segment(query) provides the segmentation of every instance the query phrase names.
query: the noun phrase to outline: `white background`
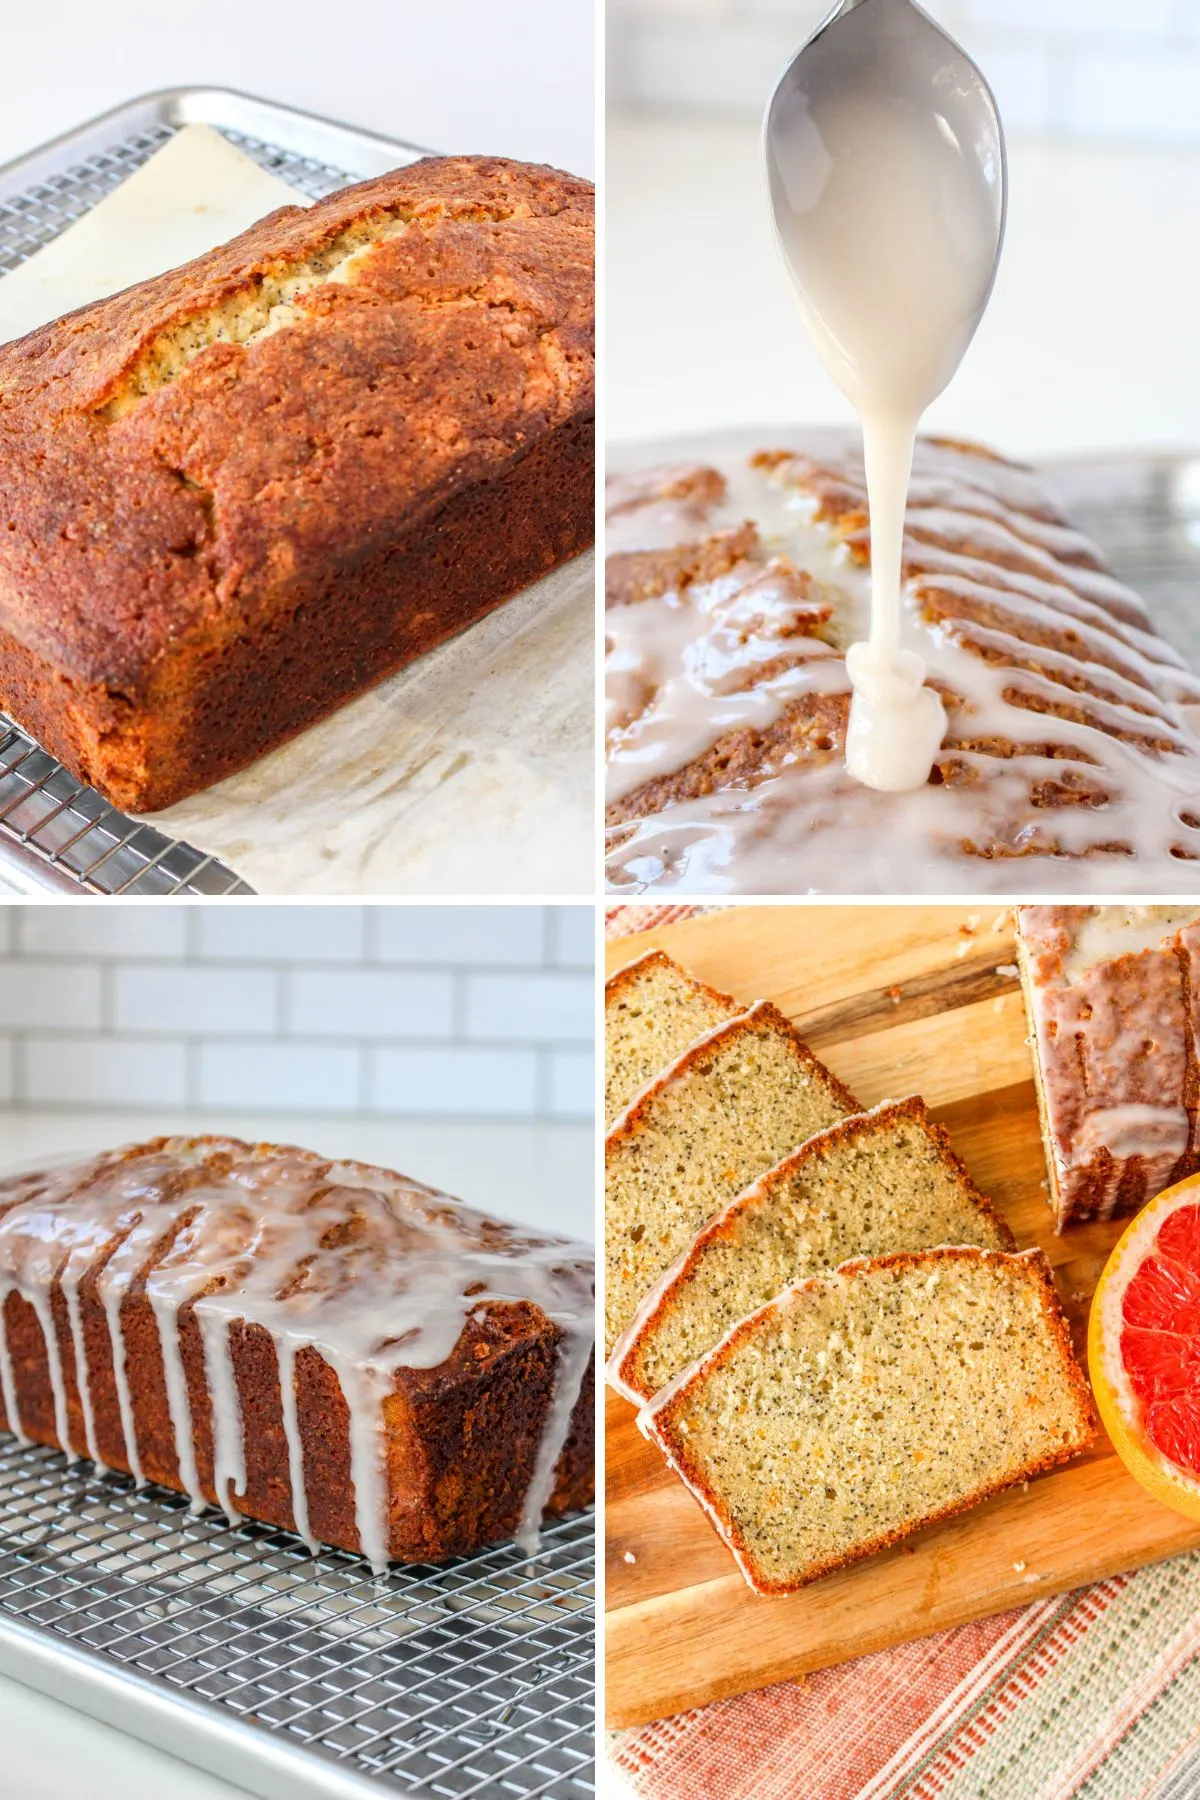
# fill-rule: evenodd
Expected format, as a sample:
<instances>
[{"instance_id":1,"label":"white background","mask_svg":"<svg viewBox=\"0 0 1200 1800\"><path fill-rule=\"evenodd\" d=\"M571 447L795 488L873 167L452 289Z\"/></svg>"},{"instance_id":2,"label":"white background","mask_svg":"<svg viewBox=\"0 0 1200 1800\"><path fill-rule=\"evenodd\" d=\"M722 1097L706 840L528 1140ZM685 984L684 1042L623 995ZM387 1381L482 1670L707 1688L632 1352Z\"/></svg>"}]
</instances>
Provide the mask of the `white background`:
<instances>
[{"instance_id":1,"label":"white background","mask_svg":"<svg viewBox=\"0 0 1200 1800\"><path fill-rule=\"evenodd\" d=\"M922 0L925 9L954 35L987 72L1010 131L1153 144L1200 144L1200 0ZM609 0L609 104L667 107L724 116L759 116L763 95L781 66L829 9L832 0Z\"/></svg>"},{"instance_id":2,"label":"white background","mask_svg":"<svg viewBox=\"0 0 1200 1800\"><path fill-rule=\"evenodd\" d=\"M5 160L137 94L167 86L214 84L235 87L441 151L497 154L553 163L585 177L593 176L594 11L587 0L319 0L205 0L204 6L168 5L161 0L29 0L3 9L4 102L0 112L0 160Z\"/></svg>"},{"instance_id":3,"label":"white background","mask_svg":"<svg viewBox=\"0 0 1200 1800\"><path fill-rule=\"evenodd\" d=\"M1200 447L1200 342L1194 297L1200 288L1200 0L926 0L927 9L959 37L994 85L1009 139L1010 197L1007 237L992 304L958 374L927 415L927 428L982 440L1016 457ZM853 420L851 409L824 372L803 330L771 240L760 170L758 131L763 107L778 72L827 9L825 0L609 0L609 114L607 148L606 420L609 444L737 425Z\"/></svg>"}]
</instances>

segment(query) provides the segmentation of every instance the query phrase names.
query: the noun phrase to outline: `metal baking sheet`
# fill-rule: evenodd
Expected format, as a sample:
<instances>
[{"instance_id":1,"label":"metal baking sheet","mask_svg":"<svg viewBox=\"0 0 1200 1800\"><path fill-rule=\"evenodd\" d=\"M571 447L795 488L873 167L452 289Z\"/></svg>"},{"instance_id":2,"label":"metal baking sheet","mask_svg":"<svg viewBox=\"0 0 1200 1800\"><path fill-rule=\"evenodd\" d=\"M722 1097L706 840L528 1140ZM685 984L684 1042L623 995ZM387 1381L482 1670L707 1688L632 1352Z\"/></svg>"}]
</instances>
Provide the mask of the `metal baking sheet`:
<instances>
[{"instance_id":1,"label":"metal baking sheet","mask_svg":"<svg viewBox=\"0 0 1200 1800\"><path fill-rule=\"evenodd\" d=\"M315 199L424 155L421 148L223 88L177 88L147 95L119 107L0 168L0 274L15 267L103 199L184 125L202 123L215 127L262 166ZM159 894L245 894L252 891L233 869L156 829L130 820L76 780L16 725L0 714L0 887L27 893Z\"/></svg>"},{"instance_id":2,"label":"metal baking sheet","mask_svg":"<svg viewBox=\"0 0 1200 1800\"><path fill-rule=\"evenodd\" d=\"M233 1528L214 1511L193 1517L184 1499L156 1488L135 1493L130 1480L0 1437L0 1670L269 1800L369 1800L391 1794L441 1800L590 1800L594 1794L594 1518L588 1513L551 1524L536 1557L504 1545L441 1567L397 1568L376 1580L357 1557L330 1551L313 1556L291 1535L248 1522Z\"/></svg>"}]
</instances>

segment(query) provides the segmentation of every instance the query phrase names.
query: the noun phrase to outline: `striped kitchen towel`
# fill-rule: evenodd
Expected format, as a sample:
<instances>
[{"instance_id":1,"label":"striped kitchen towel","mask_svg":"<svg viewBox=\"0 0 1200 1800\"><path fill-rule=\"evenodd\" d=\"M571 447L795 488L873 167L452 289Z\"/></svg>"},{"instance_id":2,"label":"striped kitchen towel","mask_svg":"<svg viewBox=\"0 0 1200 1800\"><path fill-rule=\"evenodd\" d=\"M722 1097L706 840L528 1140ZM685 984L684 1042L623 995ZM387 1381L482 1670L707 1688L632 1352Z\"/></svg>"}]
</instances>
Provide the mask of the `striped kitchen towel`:
<instances>
[{"instance_id":1,"label":"striped kitchen towel","mask_svg":"<svg viewBox=\"0 0 1200 1800\"><path fill-rule=\"evenodd\" d=\"M1016 1611L981 1620L831 1669L614 1736L609 1754L630 1785L648 1800L941 1800L1136 1800L1200 1800L1200 1551ZM699 908L620 906L606 914L606 936L618 937L690 916Z\"/></svg>"}]
</instances>

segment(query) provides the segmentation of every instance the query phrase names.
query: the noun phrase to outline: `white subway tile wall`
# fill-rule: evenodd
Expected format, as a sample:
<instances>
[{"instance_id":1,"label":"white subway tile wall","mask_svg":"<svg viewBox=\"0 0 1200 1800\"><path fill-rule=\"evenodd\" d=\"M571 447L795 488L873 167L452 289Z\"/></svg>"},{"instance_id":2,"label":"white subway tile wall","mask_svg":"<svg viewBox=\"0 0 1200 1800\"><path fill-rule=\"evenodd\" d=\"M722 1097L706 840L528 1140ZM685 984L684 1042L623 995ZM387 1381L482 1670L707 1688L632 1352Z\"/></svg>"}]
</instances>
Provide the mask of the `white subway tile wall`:
<instances>
[{"instance_id":1,"label":"white subway tile wall","mask_svg":"<svg viewBox=\"0 0 1200 1800\"><path fill-rule=\"evenodd\" d=\"M993 86L1010 136L1047 135L1129 142L1200 144L1200 0L924 0L926 9L956 37L977 61ZM778 72L831 7L822 0L609 0L609 109L757 117Z\"/></svg>"},{"instance_id":2,"label":"white subway tile wall","mask_svg":"<svg viewBox=\"0 0 1200 1800\"><path fill-rule=\"evenodd\" d=\"M594 915L590 907L146 906L66 903L0 906L0 1105L194 1107L219 1111L323 1111L414 1118L588 1119L593 1109Z\"/></svg>"}]
</instances>

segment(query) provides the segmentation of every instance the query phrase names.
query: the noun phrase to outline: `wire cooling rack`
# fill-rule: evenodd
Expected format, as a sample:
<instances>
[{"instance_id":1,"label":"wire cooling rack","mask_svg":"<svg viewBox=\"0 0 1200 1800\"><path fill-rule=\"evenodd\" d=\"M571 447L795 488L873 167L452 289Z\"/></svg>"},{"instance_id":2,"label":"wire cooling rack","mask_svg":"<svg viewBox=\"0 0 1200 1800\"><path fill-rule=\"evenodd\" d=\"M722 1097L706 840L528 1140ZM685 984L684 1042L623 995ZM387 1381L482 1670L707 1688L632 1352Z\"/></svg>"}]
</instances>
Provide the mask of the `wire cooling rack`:
<instances>
[{"instance_id":1,"label":"wire cooling rack","mask_svg":"<svg viewBox=\"0 0 1200 1800\"><path fill-rule=\"evenodd\" d=\"M0 170L0 274L12 269L96 205L188 122L210 123L257 162L312 198L320 198L351 182L402 164L420 154L415 148L225 90L180 88L132 102ZM252 890L229 867L152 827L134 822L75 779L18 727L0 713L0 882L27 891L52 890L101 894L246 894Z\"/></svg>"},{"instance_id":2,"label":"wire cooling rack","mask_svg":"<svg viewBox=\"0 0 1200 1800\"><path fill-rule=\"evenodd\" d=\"M220 1514L189 1515L184 1499L154 1488L136 1494L128 1480L0 1437L0 1667L265 1796L349 1799L390 1793L461 1800L592 1800L594 1785L594 1520L585 1514L551 1524L536 1558L505 1545L443 1567L397 1568L383 1581L371 1577L359 1559L334 1551L312 1556L292 1536L249 1523L231 1529Z\"/></svg>"}]
</instances>

